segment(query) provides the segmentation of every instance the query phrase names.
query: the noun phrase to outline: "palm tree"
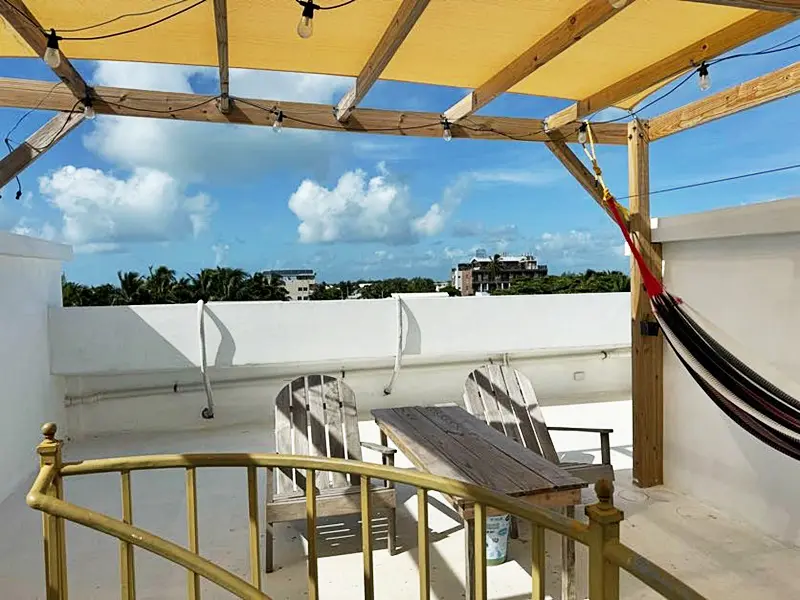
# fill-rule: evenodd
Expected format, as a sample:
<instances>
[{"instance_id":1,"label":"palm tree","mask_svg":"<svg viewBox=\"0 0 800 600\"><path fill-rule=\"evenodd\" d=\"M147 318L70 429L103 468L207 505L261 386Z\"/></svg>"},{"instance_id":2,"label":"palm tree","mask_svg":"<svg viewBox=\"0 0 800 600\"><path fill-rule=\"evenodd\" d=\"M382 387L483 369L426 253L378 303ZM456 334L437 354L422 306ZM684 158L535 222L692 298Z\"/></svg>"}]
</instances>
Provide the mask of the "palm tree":
<instances>
[{"instance_id":1,"label":"palm tree","mask_svg":"<svg viewBox=\"0 0 800 600\"><path fill-rule=\"evenodd\" d=\"M149 293L152 301L155 303L174 303L174 298L173 289L176 282L175 271L163 265L154 270L152 266L149 267L149 275L146 280L145 286Z\"/></svg>"},{"instance_id":2,"label":"palm tree","mask_svg":"<svg viewBox=\"0 0 800 600\"><path fill-rule=\"evenodd\" d=\"M145 286L145 281L139 273L134 271L126 272L118 271L117 275L119 282L119 295L120 303L125 305L138 304L147 304L149 299L149 295Z\"/></svg>"}]
</instances>

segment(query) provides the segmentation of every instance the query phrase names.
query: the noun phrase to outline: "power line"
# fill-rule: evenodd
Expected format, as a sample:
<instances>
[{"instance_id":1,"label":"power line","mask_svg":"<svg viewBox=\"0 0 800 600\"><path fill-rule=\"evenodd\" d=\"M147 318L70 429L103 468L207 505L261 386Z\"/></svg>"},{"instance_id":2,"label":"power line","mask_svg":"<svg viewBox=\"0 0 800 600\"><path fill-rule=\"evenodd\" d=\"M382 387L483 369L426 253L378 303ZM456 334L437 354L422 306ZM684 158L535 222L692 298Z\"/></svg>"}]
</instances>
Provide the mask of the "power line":
<instances>
[{"instance_id":1,"label":"power line","mask_svg":"<svg viewBox=\"0 0 800 600\"><path fill-rule=\"evenodd\" d=\"M728 177L671 187L649 192L649 196L700 187L715 184L770 174L787 171L800 168L800 163L791 165L778 167L760 171L747 173ZM617 200L624 200L639 197L638 193L626 196L618 197Z\"/></svg>"}]
</instances>

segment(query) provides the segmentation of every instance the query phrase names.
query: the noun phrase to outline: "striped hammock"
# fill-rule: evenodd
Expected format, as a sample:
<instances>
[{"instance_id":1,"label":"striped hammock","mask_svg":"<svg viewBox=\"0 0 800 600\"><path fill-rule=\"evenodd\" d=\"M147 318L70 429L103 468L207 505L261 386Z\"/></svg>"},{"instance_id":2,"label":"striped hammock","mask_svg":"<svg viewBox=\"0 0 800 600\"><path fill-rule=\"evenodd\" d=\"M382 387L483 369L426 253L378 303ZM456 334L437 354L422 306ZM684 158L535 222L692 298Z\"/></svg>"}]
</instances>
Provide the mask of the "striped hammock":
<instances>
[{"instance_id":1,"label":"striped hammock","mask_svg":"<svg viewBox=\"0 0 800 600\"><path fill-rule=\"evenodd\" d=\"M683 300L669 293L652 273L632 240L622 217L622 208L612 196L606 194L606 202L630 249L640 271L654 314L667 341L682 364L700 387L725 415L753 436L787 456L800 460L800 400L800 386L784 375L764 364L728 338L710 322L702 317ZM758 373L753 367L758 364Z\"/></svg>"}]
</instances>

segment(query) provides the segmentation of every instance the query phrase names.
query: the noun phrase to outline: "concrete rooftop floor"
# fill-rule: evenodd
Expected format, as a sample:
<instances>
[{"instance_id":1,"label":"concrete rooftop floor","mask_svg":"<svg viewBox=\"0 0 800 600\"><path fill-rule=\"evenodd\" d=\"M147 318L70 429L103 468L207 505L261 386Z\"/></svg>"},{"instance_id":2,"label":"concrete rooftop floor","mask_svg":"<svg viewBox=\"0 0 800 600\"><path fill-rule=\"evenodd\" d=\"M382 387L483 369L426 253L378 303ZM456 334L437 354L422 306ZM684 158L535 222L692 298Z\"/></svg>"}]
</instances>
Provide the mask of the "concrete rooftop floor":
<instances>
[{"instance_id":1,"label":"concrete rooftop floor","mask_svg":"<svg viewBox=\"0 0 800 600\"><path fill-rule=\"evenodd\" d=\"M615 502L626 514L622 526L622 541L679 577L709 598L736 599L800 597L800 579L796 575L800 554L797 548L787 547L691 499L661 487L641 491L631 485L629 448L616 446L613 458L618 471ZM246 475L244 469L208 469L198 471L200 553L238 574L248 577L248 563ZM263 424L164 435L123 434L66 444L67 459L173 452L269 452L272 448L272 429ZM0 597L16 600L44 598L40 515L23 504L27 488L22 487L0 505ZM390 558L385 548L386 520L379 514L374 518L376 598L416 598L418 593L416 534L416 498L412 488L399 487L398 533L399 553ZM100 534L68 523L67 536L70 596L81 599L119 597L118 541ZM362 598L360 535L357 517L320 519L319 532L321 599L326 600ZM183 472L175 470L133 473L134 523L179 543L186 544L186 520ZM463 528L443 503L434 498L430 507L432 597L441 600L462 599L464 577ZM306 597L304 522L276 525L275 572L264 577L263 590L276 600ZM511 542L507 563L489 569L490 599L503 600L530 598L530 564L527 527L521 526L521 539ZM186 574L183 569L138 549L136 553L136 587L139 600L185 597ZM65 490L68 500L118 517L120 513L119 475L105 474L68 479ZM560 544L557 536L548 534L548 594L560 599L559 570ZM623 572L622 597L629 600L661 597ZM577 565L579 598L585 597L586 554L579 544ZM204 581L202 598L229 598L229 594ZM363 440L377 441L377 430L372 422L362 422ZM411 467L398 452L398 466ZM365 460L379 460L368 451ZM259 490L263 501L263 474ZM583 500L594 501L590 491Z\"/></svg>"}]
</instances>

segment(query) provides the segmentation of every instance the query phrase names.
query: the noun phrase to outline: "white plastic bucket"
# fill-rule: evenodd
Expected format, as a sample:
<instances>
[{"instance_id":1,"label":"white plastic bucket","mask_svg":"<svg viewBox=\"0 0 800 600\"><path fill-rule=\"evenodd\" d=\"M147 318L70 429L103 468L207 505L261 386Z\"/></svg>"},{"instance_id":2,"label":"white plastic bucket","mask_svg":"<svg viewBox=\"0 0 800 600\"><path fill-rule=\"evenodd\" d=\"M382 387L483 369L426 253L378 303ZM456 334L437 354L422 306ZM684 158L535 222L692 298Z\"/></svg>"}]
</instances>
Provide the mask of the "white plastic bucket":
<instances>
[{"instance_id":1,"label":"white plastic bucket","mask_svg":"<svg viewBox=\"0 0 800 600\"><path fill-rule=\"evenodd\" d=\"M507 513L502 515L488 516L486 520L486 552L487 564L491 566L503 564L506 560L507 556L508 542L510 522L510 517Z\"/></svg>"}]
</instances>

